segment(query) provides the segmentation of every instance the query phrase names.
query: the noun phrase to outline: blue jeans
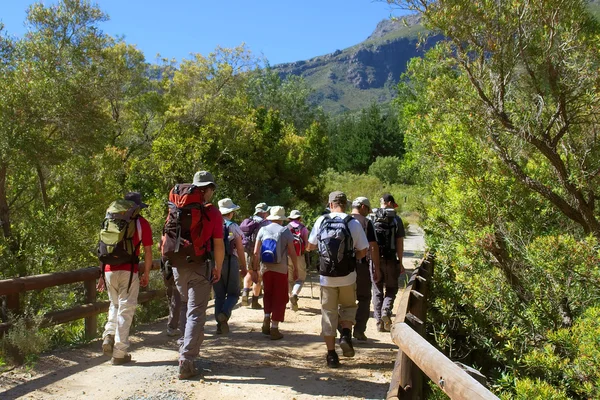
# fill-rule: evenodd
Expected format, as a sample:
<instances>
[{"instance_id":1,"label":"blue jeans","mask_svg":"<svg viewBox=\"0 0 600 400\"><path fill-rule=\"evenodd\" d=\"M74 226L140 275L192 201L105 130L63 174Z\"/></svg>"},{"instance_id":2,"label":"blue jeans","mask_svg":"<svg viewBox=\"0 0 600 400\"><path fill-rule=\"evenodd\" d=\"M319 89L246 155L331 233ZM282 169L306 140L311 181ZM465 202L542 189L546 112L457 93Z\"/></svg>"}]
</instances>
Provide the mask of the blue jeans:
<instances>
[{"instance_id":1,"label":"blue jeans","mask_svg":"<svg viewBox=\"0 0 600 400\"><path fill-rule=\"evenodd\" d=\"M226 256L224 260L220 280L213 285L215 296L215 320L220 313L224 313L227 317L231 317L232 310L236 304L239 298L240 286L240 278L239 265L237 257L230 255L232 256Z\"/></svg>"}]
</instances>

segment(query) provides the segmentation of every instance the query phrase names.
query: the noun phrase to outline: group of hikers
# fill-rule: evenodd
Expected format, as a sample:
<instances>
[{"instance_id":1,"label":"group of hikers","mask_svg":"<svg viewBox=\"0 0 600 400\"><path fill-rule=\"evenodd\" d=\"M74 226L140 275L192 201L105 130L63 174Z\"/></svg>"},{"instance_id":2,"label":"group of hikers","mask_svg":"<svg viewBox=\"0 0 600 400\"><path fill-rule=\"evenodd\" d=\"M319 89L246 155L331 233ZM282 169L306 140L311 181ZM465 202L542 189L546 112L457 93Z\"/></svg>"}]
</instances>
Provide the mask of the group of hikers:
<instances>
[{"instance_id":1,"label":"group of hikers","mask_svg":"<svg viewBox=\"0 0 600 400\"><path fill-rule=\"evenodd\" d=\"M380 208L372 208L368 198L360 196L350 203L342 191L329 193L327 209L315 222L310 232L303 222L301 212L293 209L288 216L284 207L258 203L253 214L238 225L233 220L240 207L229 198L219 199L217 208L211 203L217 186L211 172L197 171L191 184L178 184L169 193L169 210L160 243L161 265L169 303L167 335L179 337L179 379L190 379L198 374L193 361L198 357L203 340L207 309L212 289L214 296L216 334L227 334L230 328L228 323L241 294L241 305L265 311L261 332L275 341L284 338L278 327L284 321L287 304L294 311L298 310L300 293L307 275L307 253L318 250L319 263L322 336L327 348L326 363L333 368L341 366L335 345L338 330L340 334L338 343L344 357L354 357L353 339L367 341L365 332L370 313L371 296L378 332L388 332L391 327L392 308L398 289L399 276L404 270L402 263L404 228L402 221L395 211L397 204L391 194L384 194L380 200ZM101 231L98 252L102 274L97 286L100 291L107 290L110 304L102 342L103 354L112 357L112 365L122 365L131 361L128 336L137 303L139 288L147 285L152 264L153 237L150 225L139 213L146 206L138 192L131 192L109 206ZM138 262L141 246L144 250L144 263ZM262 291L263 306L258 302Z\"/></svg>"}]
</instances>

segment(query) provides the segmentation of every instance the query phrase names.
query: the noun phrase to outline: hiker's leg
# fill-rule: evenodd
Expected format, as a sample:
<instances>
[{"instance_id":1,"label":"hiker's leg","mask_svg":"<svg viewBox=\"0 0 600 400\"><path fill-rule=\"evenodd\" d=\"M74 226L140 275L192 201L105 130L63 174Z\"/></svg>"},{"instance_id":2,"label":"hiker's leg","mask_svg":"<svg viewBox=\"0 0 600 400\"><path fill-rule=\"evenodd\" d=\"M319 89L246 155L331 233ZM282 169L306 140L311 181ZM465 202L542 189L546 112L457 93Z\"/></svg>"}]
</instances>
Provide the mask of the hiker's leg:
<instances>
[{"instance_id":1,"label":"hiker's leg","mask_svg":"<svg viewBox=\"0 0 600 400\"><path fill-rule=\"evenodd\" d=\"M356 323L353 330L356 332L364 333L366 329L367 324L370 314L371 288L371 280L369 264L367 263L358 263L357 266L356 296L358 303L356 314Z\"/></svg>"},{"instance_id":2,"label":"hiker's leg","mask_svg":"<svg viewBox=\"0 0 600 400\"><path fill-rule=\"evenodd\" d=\"M331 287L321 286L321 298L322 330L321 334L324 338L328 350L335 350L335 343L336 331L338 324L338 298L339 292L337 287Z\"/></svg>"},{"instance_id":3,"label":"hiker's leg","mask_svg":"<svg viewBox=\"0 0 600 400\"><path fill-rule=\"evenodd\" d=\"M385 260L382 258L380 258L380 276L379 282L375 283L371 272L371 276L373 296L372 298L373 302L373 307L374 317L379 324L381 320L382 308L384 296L384 285L386 274L384 266Z\"/></svg>"},{"instance_id":4,"label":"hiker's leg","mask_svg":"<svg viewBox=\"0 0 600 400\"><path fill-rule=\"evenodd\" d=\"M398 261L394 259L389 260L385 260L386 279L385 280L385 297L383 301L382 309L382 313L386 315L391 316L393 306L399 287L398 282L400 274L400 265Z\"/></svg>"},{"instance_id":5,"label":"hiker's leg","mask_svg":"<svg viewBox=\"0 0 600 400\"><path fill-rule=\"evenodd\" d=\"M180 347L180 360L193 360L198 356L200 348L204 338L204 327L206 320L206 312L211 290L211 285L208 279L209 271L203 262L200 266L191 266L186 273L188 278L187 283L187 313L186 317L187 321L185 329L183 344Z\"/></svg>"},{"instance_id":6,"label":"hiker's leg","mask_svg":"<svg viewBox=\"0 0 600 400\"><path fill-rule=\"evenodd\" d=\"M253 286L253 295L257 297L257 299L260 295L262 286L262 275L260 271L261 269L262 271L262 265L259 269L258 276L258 283L254 283Z\"/></svg>"},{"instance_id":7,"label":"hiker's leg","mask_svg":"<svg viewBox=\"0 0 600 400\"><path fill-rule=\"evenodd\" d=\"M218 321L217 316L224 311L224 305L226 300L227 292L227 277L229 276L229 272L225 261L221 271L221 278L212 286L214 291L214 304L215 308L214 313L215 320ZM224 259L227 260L227 257Z\"/></svg>"},{"instance_id":8,"label":"hiker's leg","mask_svg":"<svg viewBox=\"0 0 600 400\"><path fill-rule=\"evenodd\" d=\"M273 311L273 291L274 279L273 275L275 272L270 271L266 271L263 275L263 280L264 286L263 298L264 314L271 314Z\"/></svg>"},{"instance_id":9,"label":"hiker's leg","mask_svg":"<svg viewBox=\"0 0 600 400\"><path fill-rule=\"evenodd\" d=\"M118 292L116 284L113 280L113 272L105 272L105 285L108 295L110 303L107 318L107 320L103 334L103 339L108 335L115 335L117 328L118 300Z\"/></svg>"},{"instance_id":10,"label":"hiker's leg","mask_svg":"<svg viewBox=\"0 0 600 400\"><path fill-rule=\"evenodd\" d=\"M181 303L179 317L179 328L181 332L182 337L177 343L181 345L185 339L185 334L187 322L188 296L188 281L190 273L191 267L185 267L181 268L173 267L173 276L175 285L178 292L180 296Z\"/></svg>"},{"instance_id":11,"label":"hiker's leg","mask_svg":"<svg viewBox=\"0 0 600 400\"><path fill-rule=\"evenodd\" d=\"M172 329L177 329L179 326L180 315L181 309L181 298L175 284L173 275L168 279L164 279L168 301L169 309L169 313L167 326Z\"/></svg>"},{"instance_id":12,"label":"hiker's leg","mask_svg":"<svg viewBox=\"0 0 600 400\"><path fill-rule=\"evenodd\" d=\"M299 295L307 276L306 268L307 268L305 259L304 255L297 257L298 271L298 278L295 280L294 285L292 290L292 294Z\"/></svg>"},{"instance_id":13,"label":"hiker's leg","mask_svg":"<svg viewBox=\"0 0 600 400\"><path fill-rule=\"evenodd\" d=\"M113 358L122 358L126 356L129 345L129 332L135 313L139 291L139 280L137 272L133 274L131 285L127 291L130 275L130 271L117 271L114 273L119 275L118 280L119 300L117 330L115 336L115 343L113 349Z\"/></svg>"},{"instance_id":14,"label":"hiker's leg","mask_svg":"<svg viewBox=\"0 0 600 400\"><path fill-rule=\"evenodd\" d=\"M355 284L339 287L338 290L338 297L339 307L338 309L340 325L341 325L343 329L351 329L356 322L356 314L357 310L356 299L356 282Z\"/></svg>"},{"instance_id":15,"label":"hiker's leg","mask_svg":"<svg viewBox=\"0 0 600 400\"><path fill-rule=\"evenodd\" d=\"M271 275L269 278L271 282L270 288L271 292L271 321L284 322L285 311L288 300L287 284L288 278L287 274L272 271L268 273Z\"/></svg>"},{"instance_id":16,"label":"hiker's leg","mask_svg":"<svg viewBox=\"0 0 600 400\"><path fill-rule=\"evenodd\" d=\"M238 261L237 257L233 256L232 255L230 264L228 270L229 270L228 275L225 279L221 278L221 280L224 280L224 287L226 291L225 301L222 308L221 312L230 317L233 309L237 302L239 298L239 284L240 278ZM226 267L224 265L223 269L224 271Z\"/></svg>"},{"instance_id":17,"label":"hiker's leg","mask_svg":"<svg viewBox=\"0 0 600 400\"><path fill-rule=\"evenodd\" d=\"M295 282L293 279L293 265L290 257L288 255L288 293L291 297Z\"/></svg>"}]
</instances>

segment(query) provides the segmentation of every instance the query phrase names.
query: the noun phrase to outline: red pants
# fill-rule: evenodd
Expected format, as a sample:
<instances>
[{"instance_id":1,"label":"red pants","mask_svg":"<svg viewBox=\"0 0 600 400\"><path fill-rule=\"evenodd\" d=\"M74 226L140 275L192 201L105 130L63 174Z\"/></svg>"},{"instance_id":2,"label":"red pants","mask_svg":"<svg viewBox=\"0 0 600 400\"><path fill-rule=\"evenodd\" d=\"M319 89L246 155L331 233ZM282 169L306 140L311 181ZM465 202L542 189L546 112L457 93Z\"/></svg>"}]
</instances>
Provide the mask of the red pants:
<instances>
[{"instance_id":1,"label":"red pants","mask_svg":"<svg viewBox=\"0 0 600 400\"><path fill-rule=\"evenodd\" d=\"M263 297L265 314L271 314L271 320L283 322L284 318L286 306L289 299L288 294L288 275L282 273L270 271L266 271L263 275L263 287L264 293Z\"/></svg>"}]
</instances>

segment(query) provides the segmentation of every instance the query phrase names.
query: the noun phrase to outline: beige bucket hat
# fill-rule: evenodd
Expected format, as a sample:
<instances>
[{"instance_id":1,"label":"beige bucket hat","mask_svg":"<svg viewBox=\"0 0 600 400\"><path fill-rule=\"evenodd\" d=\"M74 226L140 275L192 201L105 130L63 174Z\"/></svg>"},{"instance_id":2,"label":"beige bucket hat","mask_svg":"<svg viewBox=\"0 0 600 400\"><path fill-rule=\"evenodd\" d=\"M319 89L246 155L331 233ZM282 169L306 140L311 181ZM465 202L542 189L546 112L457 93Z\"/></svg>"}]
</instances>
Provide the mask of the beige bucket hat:
<instances>
[{"instance_id":1,"label":"beige bucket hat","mask_svg":"<svg viewBox=\"0 0 600 400\"><path fill-rule=\"evenodd\" d=\"M276 221L286 221L288 220L286 216L285 208L281 206L274 206L270 208L270 215L266 218L267 220Z\"/></svg>"}]
</instances>

